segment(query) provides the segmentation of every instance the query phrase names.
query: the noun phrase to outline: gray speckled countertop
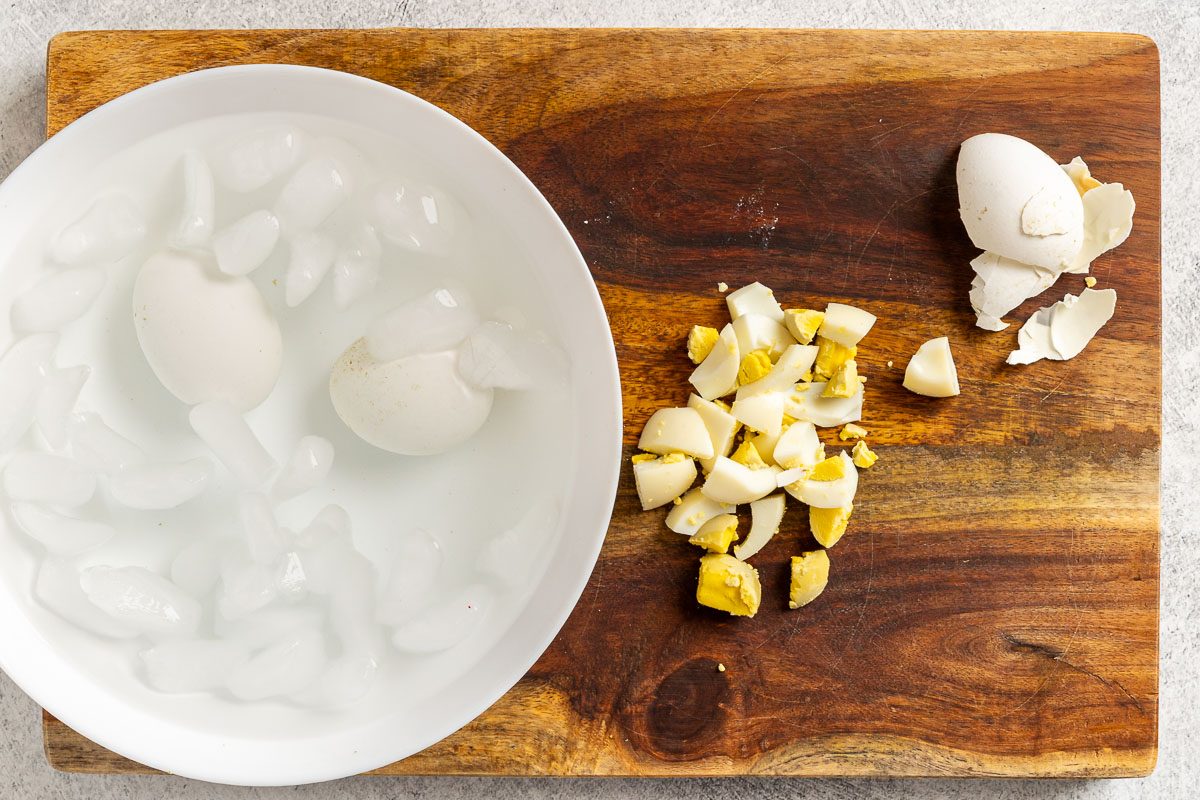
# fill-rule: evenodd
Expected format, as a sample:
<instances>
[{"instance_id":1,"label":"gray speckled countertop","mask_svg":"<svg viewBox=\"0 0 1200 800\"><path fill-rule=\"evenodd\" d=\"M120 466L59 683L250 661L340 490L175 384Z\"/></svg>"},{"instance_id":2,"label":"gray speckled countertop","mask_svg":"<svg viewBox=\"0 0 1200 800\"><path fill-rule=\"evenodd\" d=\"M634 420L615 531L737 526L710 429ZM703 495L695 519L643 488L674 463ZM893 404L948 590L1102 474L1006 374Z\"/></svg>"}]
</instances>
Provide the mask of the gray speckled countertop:
<instances>
[{"instance_id":1,"label":"gray speckled countertop","mask_svg":"<svg viewBox=\"0 0 1200 800\"><path fill-rule=\"evenodd\" d=\"M90 800L257 797L356 798L473 797L485 792L514 798L618 796L643 799L708 797L720 800L758 796L832 798L902 797L1087 798L1192 798L1200 782L1200 592L1196 589L1200 558L1188 520L1198 517L1200 497L1192 482L1200 467L1200 294L1193 289L1200 274L1200 206L1194 198L1200 175L1200 4L1193 0L1135 4L1114 0L992 0L988 3L862 0L841 0L824 9L776 0L715 0L686 4L665 0L632 0L626 3L571 3L558 0L445 0L441 2L356 0L328 3L294 0L207 0L197 3L168 3L161 0L1 0L0 5L0 178L6 175L44 138L44 52L49 38L59 31L91 28L485 26L720 26L1107 30L1145 33L1157 40L1162 58L1163 160L1164 431L1162 502L1162 592L1160 756L1157 770L1149 779L1114 781L895 781L728 779L719 780L355 779L297 789L245 789L212 786L169 777L100 777L59 775L48 767L42 754L38 708L0 673L0 798L86 798Z\"/></svg>"}]
</instances>

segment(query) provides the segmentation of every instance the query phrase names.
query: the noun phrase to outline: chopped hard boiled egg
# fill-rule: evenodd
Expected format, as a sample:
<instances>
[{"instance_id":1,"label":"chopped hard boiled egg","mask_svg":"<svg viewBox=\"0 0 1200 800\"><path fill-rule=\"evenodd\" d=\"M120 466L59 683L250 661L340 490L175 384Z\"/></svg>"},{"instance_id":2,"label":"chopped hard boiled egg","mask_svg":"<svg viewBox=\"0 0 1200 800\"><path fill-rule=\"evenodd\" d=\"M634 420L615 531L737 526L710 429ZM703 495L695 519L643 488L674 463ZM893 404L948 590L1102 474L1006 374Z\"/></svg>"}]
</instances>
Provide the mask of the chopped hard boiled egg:
<instances>
[{"instance_id":1,"label":"chopped hard boiled egg","mask_svg":"<svg viewBox=\"0 0 1200 800\"><path fill-rule=\"evenodd\" d=\"M700 365L696 367L689 379L699 395L706 400L713 400L731 393L736 388L740 361L740 351L737 336L731 324L725 326L720 333L716 344Z\"/></svg>"},{"instance_id":2,"label":"chopped hard boiled egg","mask_svg":"<svg viewBox=\"0 0 1200 800\"><path fill-rule=\"evenodd\" d=\"M782 423L785 411L785 395L781 392L768 392L735 399L731 411L735 419L747 427L770 436L778 435L782 428Z\"/></svg>"},{"instance_id":3,"label":"chopped hard boiled egg","mask_svg":"<svg viewBox=\"0 0 1200 800\"><path fill-rule=\"evenodd\" d=\"M650 510L667 504L680 497L692 484L697 476L697 472L694 461L681 454L671 454L658 458L644 459L634 456L633 470L637 491L643 510Z\"/></svg>"},{"instance_id":4,"label":"chopped hard boiled egg","mask_svg":"<svg viewBox=\"0 0 1200 800\"><path fill-rule=\"evenodd\" d=\"M931 397L948 397L958 395L960 390L956 369L947 337L939 337L923 343L911 359L906 369L903 386L915 393Z\"/></svg>"},{"instance_id":5,"label":"chopped hard boiled egg","mask_svg":"<svg viewBox=\"0 0 1200 800\"><path fill-rule=\"evenodd\" d=\"M775 362L786 349L795 342L781 323L770 317L759 314L746 314L735 319L732 324L738 343L739 351L744 354L766 349L770 359Z\"/></svg>"},{"instance_id":6,"label":"chopped hard boiled egg","mask_svg":"<svg viewBox=\"0 0 1200 800\"><path fill-rule=\"evenodd\" d=\"M696 325L689 331L687 342L687 350L690 360L697 365L701 363L713 349L719 339L719 332L714 328Z\"/></svg>"},{"instance_id":7,"label":"chopped hard boiled egg","mask_svg":"<svg viewBox=\"0 0 1200 800\"><path fill-rule=\"evenodd\" d=\"M843 363L829 380L824 389L821 396L825 398L852 398L861 387L856 362L853 358Z\"/></svg>"},{"instance_id":8,"label":"chopped hard boiled egg","mask_svg":"<svg viewBox=\"0 0 1200 800\"><path fill-rule=\"evenodd\" d=\"M824 313L819 311L804 309L789 309L784 312L784 319L785 327L797 342L804 345L810 344L824 320Z\"/></svg>"},{"instance_id":9,"label":"chopped hard boiled egg","mask_svg":"<svg viewBox=\"0 0 1200 800\"><path fill-rule=\"evenodd\" d=\"M745 440L730 457L733 461L743 464L751 469L764 469L769 466L762 458L752 440Z\"/></svg>"},{"instance_id":10,"label":"chopped hard boiled egg","mask_svg":"<svg viewBox=\"0 0 1200 800\"><path fill-rule=\"evenodd\" d=\"M819 508L840 508L851 504L857 489L858 481L858 473L849 455L844 452L828 458L816 465L810 472L806 480L788 485L786 489L793 497L811 506Z\"/></svg>"},{"instance_id":11,"label":"chopped hard boiled egg","mask_svg":"<svg viewBox=\"0 0 1200 800\"><path fill-rule=\"evenodd\" d=\"M729 455L740 424L727 409L718 404L695 395L690 395L687 407L696 411L701 418L708 433L713 448L712 456L699 459L702 469L706 472L710 471L717 456Z\"/></svg>"},{"instance_id":12,"label":"chopped hard boiled egg","mask_svg":"<svg viewBox=\"0 0 1200 800\"><path fill-rule=\"evenodd\" d=\"M780 437L773 450L773 459L778 465L786 470L799 468L810 469L824 459L824 446L820 441L813 423L806 421L798 421L789 426Z\"/></svg>"},{"instance_id":13,"label":"chopped hard boiled egg","mask_svg":"<svg viewBox=\"0 0 1200 800\"><path fill-rule=\"evenodd\" d=\"M726 553L730 545L737 537L738 518L731 514L723 514L713 518L707 522L693 535L688 539L689 543L703 547L711 553Z\"/></svg>"},{"instance_id":14,"label":"chopped hard boiled egg","mask_svg":"<svg viewBox=\"0 0 1200 800\"><path fill-rule=\"evenodd\" d=\"M810 529L813 536L822 547L829 548L835 545L845 533L853 510L853 502L841 507L829 508L810 507L809 512Z\"/></svg>"},{"instance_id":15,"label":"chopped hard boiled egg","mask_svg":"<svg viewBox=\"0 0 1200 800\"><path fill-rule=\"evenodd\" d=\"M1018 335L1019 349L1010 353L1006 361L1010 364L1030 364L1042 359L1065 360L1077 356L1114 314L1117 294L1114 289L1096 290L1087 287L1078 297L1070 294L1052 306L1041 309L1022 327Z\"/></svg>"},{"instance_id":16,"label":"chopped hard boiled egg","mask_svg":"<svg viewBox=\"0 0 1200 800\"><path fill-rule=\"evenodd\" d=\"M850 423L845 425L839 433L839 439L843 441L854 439L860 439L868 436L868 431L860 426L853 423Z\"/></svg>"},{"instance_id":17,"label":"chopped hard boiled egg","mask_svg":"<svg viewBox=\"0 0 1200 800\"><path fill-rule=\"evenodd\" d=\"M701 488L704 495L717 502L735 504L748 503L760 499L778 488L776 476L779 471L777 467L768 467L764 469L753 469L725 457L718 457L715 464Z\"/></svg>"},{"instance_id":18,"label":"chopped hard boiled egg","mask_svg":"<svg viewBox=\"0 0 1200 800\"><path fill-rule=\"evenodd\" d=\"M791 559L791 576L789 598L789 608L796 609L808 604L821 594L827 586L830 564L828 555L823 549L804 553Z\"/></svg>"},{"instance_id":19,"label":"chopped hard boiled egg","mask_svg":"<svg viewBox=\"0 0 1200 800\"><path fill-rule=\"evenodd\" d=\"M796 383L801 381L806 373L810 370L815 360L818 348L814 346L798 345L791 345L783 353L769 371L752 382L743 381L737 392L737 397L740 398L759 393L790 390Z\"/></svg>"},{"instance_id":20,"label":"chopped hard boiled egg","mask_svg":"<svg viewBox=\"0 0 1200 800\"><path fill-rule=\"evenodd\" d=\"M827 307L817 335L822 338L835 342L846 348L853 348L864 338L878 319L875 315L852 306L838 303L830 303Z\"/></svg>"},{"instance_id":21,"label":"chopped hard boiled egg","mask_svg":"<svg viewBox=\"0 0 1200 800\"><path fill-rule=\"evenodd\" d=\"M639 450L662 455L678 452L697 458L704 459L712 458L714 454L712 440L702 417L694 408L685 407L660 409L653 414L646 424L638 443Z\"/></svg>"},{"instance_id":22,"label":"chopped hard boiled egg","mask_svg":"<svg viewBox=\"0 0 1200 800\"><path fill-rule=\"evenodd\" d=\"M855 445L852 450L852 460L855 465L860 468L868 468L874 465L878 459L877 454L870 450L866 442L860 439Z\"/></svg>"},{"instance_id":23,"label":"chopped hard boiled egg","mask_svg":"<svg viewBox=\"0 0 1200 800\"><path fill-rule=\"evenodd\" d=\"M824 391L827 384L821 381L798 384L793 391L785 396L784 411L786 415L798 420L811 422L820 427L831 427L861 420L864 395L862 385L851 398L834 398L824 397Z\"/></svg>"},{"instance_id":24,"label":"chopped hard boiled egg","mask_svg":"<svg viewBox=\"0 0 1200 800\"><path fill-rule=\"evenodd\" d=\"M732 513L736 508L732 505L716 502L703 495L698 487L687 492L678 503L673 505L666 519L666 526L674 532L692 537L710 520L720 515Z\"/></svg>"},{"instance_id":25,"label":"chopped hard boiled egg","mask_svg":"<svg viewBox=\"0 0 1200 800\"><path fill-rule=\"evenodd\" d=\"M832 340L824 338L819 333L816 339L818 350L813 369L814 378L829 380L844 363L855 358L857 350L854 346L846 347Z\"/></svg>"},{"instance_id":26,"label":"chopped hard boiled egg","mask_svg":"<svg viewBox=\"0 0 1200 800\"><path fill-rule=\"evenodd\" d=\"M761 602L761 585L757 570L748 564L726 554L710 554L701 558L696 598L701 605L723 611L735 616L753 617L757 612Z\"/></svg>"},{"instance_id":27,"label":"chopped hard boiled egg","mask_svg":"<svg viewBox=\"0 0 1200 800\"><path fill-rule=\"evenodd\" d=\"M764 377L772 370L772 363L769 353L765 348L748 353L743 357L739 368L738 377L739 385L753 384Z\"/></svg>"},{"instance_id":28,"label":"chopped hard boiled egg","mask_svg":"<svg viewBox=\"0 0 1200 800\"><path fill-rule=\"evenodd\" d=\"M784 321L784 312L771 289L758 282L754 282L727 295L726 300L731 319L736 320L741 317L751 314L763 315L781 323Z\"/></svg>"},{"instance_id":29,"label":"chopped hard boiled egg","mask_svg":"<svg viewBox=\"0 0 1200 800\"><path fill-rule=\"evenodd\" d=\"M737 559L744 561L755 555L778 533L786 508L786 495L777 493L751 503L751 530L742 543L734 547L734 554Z\"/></svg>"}]
</instances>

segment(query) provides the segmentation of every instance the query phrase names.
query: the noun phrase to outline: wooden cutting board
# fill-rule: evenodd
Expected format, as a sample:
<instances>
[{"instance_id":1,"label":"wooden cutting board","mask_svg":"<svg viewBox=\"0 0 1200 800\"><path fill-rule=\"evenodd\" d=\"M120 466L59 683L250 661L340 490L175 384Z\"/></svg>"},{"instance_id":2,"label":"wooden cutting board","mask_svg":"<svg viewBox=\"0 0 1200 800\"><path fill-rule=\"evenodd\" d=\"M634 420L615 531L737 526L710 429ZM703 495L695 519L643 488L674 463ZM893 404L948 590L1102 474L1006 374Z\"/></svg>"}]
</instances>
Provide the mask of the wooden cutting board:
<instances>
[{"instance_id":1,"label":"wooden cutting board","mask_svg":"<svg viewBox=\"0 0 1200 800\"><path fill-rule=\"evenodd\" d=\"M786 610L787 561L807 539L803 512L790 510L782 533L755 559L764 583L765 606L752 621L700 610L693 599L698 552L663 527L663 512L641 513L626 468L606 544L588 588L560 636L522 682L476 722L425 752L379 771L386 774L875 775L1131 776L1147 774L1156 762L1159 561L1160 327L1159 61L1152 41L1132 35L962 32L588 30L379 30L375 31L86 32L58 35L49 46L47 91L49 133L109 99L152 81L208 66L265 62L308 64L355 72L416 93L465 121L501 148L543 191L578 240L611 318L624 387L627 456L648 414L687 397L683 337L692 323L719 324L727 317L717 283L765 282L789 305L820 307L831 299L863 305L880 316L858 359L870 382L865 422L881 461L864 475L850 531L832 553L833 579L821 599L801 611ZM1062 160L1082 153L1101 179L1125 182L1139 204L1132 237L1094 266L1101 285L1119 291L1118 314L1079 358L1015 369L1002 363L1016 335L976 330L966 297L974 252L958 221L953 163L962 138L993 129L1026 137ZM952 339L964 393L936 402L901 390L902 368L921 341L945 333ZM45 717L46 754L56 768L90 772L145 771ZM1084 283L1075 275L1012 315L1019 320Z\"/></svg>"}]
</instances>

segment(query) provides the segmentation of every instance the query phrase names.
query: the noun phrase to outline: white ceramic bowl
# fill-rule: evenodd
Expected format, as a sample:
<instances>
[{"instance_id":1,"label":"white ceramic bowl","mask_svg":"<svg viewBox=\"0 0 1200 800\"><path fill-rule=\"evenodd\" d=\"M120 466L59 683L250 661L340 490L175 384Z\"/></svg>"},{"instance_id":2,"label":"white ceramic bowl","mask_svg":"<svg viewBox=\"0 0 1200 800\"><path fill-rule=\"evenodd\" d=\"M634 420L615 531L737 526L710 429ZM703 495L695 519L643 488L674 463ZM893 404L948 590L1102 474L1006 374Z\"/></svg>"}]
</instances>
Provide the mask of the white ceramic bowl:
<instances>
[{"instance_id":1,"label":"white ceramic bowl","mask_svg":"<svg viewBox=\"0 0 1200 800\"><path fill-rule=\"evenodd\" d=\"M28 572L9 564L0 573L0 665L34 700L83 735L129 758L168 772L208 781L254 785L295 784L333 779L373 769L408 756L444 738L484 711L521 678L557 634L577 601L595 563L610 518L620 463L621 409L616 359L605 313L584 260L551 206L511 161L469 127L431 104L387 85L339 72L294 66L266 65L212 69L169 79L127 94L80 118L38 149L0 187L0 286L21 236L90 166L148 136L215 115L267 111L321 114L382 132L403 131L407 142L437 156L457 185L481 196L534 257L533 271L568 323L557 332L571 362L573 428L562 435L573 440L574 491L565 501L549 565L517 621L463 676L446 687L409 701L403 711L381 705L328 732L259 729L242 737L222 729L219 719L200 724L173 715L171 702L155 703L153 693L131 700L128 685L117 691L110 675L75 650L31 600ZM7 561L13 535L7 519L0 520L0 561Z\"/></svg>"}]
</instances>

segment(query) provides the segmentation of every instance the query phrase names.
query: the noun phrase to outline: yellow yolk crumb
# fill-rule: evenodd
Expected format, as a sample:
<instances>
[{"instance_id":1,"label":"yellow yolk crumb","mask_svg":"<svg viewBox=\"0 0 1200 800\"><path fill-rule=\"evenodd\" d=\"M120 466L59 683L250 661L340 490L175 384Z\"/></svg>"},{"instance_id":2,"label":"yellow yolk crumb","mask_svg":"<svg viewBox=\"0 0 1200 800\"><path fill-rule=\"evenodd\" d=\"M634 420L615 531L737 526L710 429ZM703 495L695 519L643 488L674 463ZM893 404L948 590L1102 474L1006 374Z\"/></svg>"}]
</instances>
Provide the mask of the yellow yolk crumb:
<instances>
[{"instance_id":1,"label":"yellow yolk crumb","mask_svg":"<svg viewBox=\"0 0 1200 800\"><path fill-rule=\"evenodd\" d=\"M762 458L756 446L752 440L746 439L730 457L731 460L740 463L753 470L764 469L768 466Z\"/></svg>"},{"instance_id":2,"label":"yellow yolk crumb","mask_svg":"<svg viewBox=\"0 0 1200 800\"><path fill-rule=\"evenodd\" d=\"M821 396L827 398L849 398L854 396L860 386L855 359L850 359L840 366L825 386Z\"/></svg>"},{"instance_id":3,"label":"yellow yolk crumb","mask_svg":"<svg viewBox=\"0 0 1200 800\"><path fill-rule=\"evenodd\" d=\"M830 562L826 551L820 550L803 553L791 559L791 577L789 597L789 608L797 609L811 602L822 593L827 584Z\"/></svg>"},{"instance_id":4,"label":"yellow yolk crumb","mask_svg":"<svg viewBox=\"0 0 1200 800\"><path fill-rule=\"evenodd\" d=\"M814 374L816 378L830 379L842 365L856 356L857 347L845 347L836 342L818 336L816 339L818 351L814 367Z\"/></svg>"},{"instance_id":5,"label":"yellow yolk crumb","mask_svg":"<svg viewBox=\"0 0 1200 800\"><path fill-rule=\"evenodd\" d=\"M852 503L842 508L823 509L814 507L810 507L809 519L811 532L818 543L827 548L835 545L845 533L853 508Z\"/></svg>"},{"instance_id":6,"label":"yellow yolk crumb","mask_svg":"<svg viewBox=\"0 0 1200 800\"><path fill-rule=\"evenodd\" d=\"M1097 278L1089 276L1085 278L1085 283L1088 288L1094 288L1097 284Z\"/></svg>"},{"instance_id":7,"label":"yellow yolk crumb","mask_svg":"<svg viewBox=\"0 0 1200 800\"><path fill-rule=\"evenodd\" d=\"M840 455L835 455L824 459L815 465L808 475L808 480L819 481L833 481L842 478L846 475L846 470L844 462Z\"/></svg>"},{"instance_id":8,"label":"yellow yolk crumb","mask_svg":"<svg viewBox=\"0 0 1200 800\"><path fill-rule=\"evenodd\" d=\"M711 553L726 553L729 547L737 537L738 518L731 514L723 514L713 518L704 524L697 532L688 539L689 543L705 548Z\"/></svg>"},{"instance_id":9,"label":"yellow yolk crumb","mask_svg":"<svg viewBox=\"0 0 1200 800\"><path fill-rule=\"evenodd\" d=\"M648 453L639 453L631 457L631 463L636 464L657 460L658 456Z\"/></svg>"},{"instance_id":10,"label":"yellow yolk crumb","mask_svg":"<svg viewBox=\"0 0 1200 800\"><path fill-rule=\"evenodd\" d=\"M859 440L855 445L852 451L852 459L854 464L860 468L870 468L878 459L877 454L870 450L864 440Z\"/></svg>"},{"instance_id":11,"label":"yellow yolk crumb","mask_svg":"<svg viewBox=\"0 0 1200 800\"><path fill-rule=\"evenodd\" d=\"M868 435L868 431L855 423L847 423L839 433L840 440L844 441L852 439L860 439Z\"/></svg>"},{"instance_id":12,"label":"yellow yolk crumb","mask_svg":"<svg viewBox=\"0 0 1200 800\"><path fill-rule=\"evenodd\" d=\"M727 554L709 554L701 558L696 598L699 604L737 616L754 617L761 603L761 585L758 573L752 566Z\"/></svg>"},{"instance_id":13,"label":"yellow yolk crumb","mask_svg":"<svg viewBox=\"0 0 1200 800\"><path fill-rule=\"evenodd\" d=\"M718 291L721 293L724 293L728 291L728 284L722 281L717 284Z\"/></svg>"},{"instance_id":14,"label":"yellow yolk crumb","mask_svg":"<svg viewBox=\"0 0 1200 800\"><path fill-rule=\"evenodd\" d=\"M722 663L718 663L717 667L717 671L723 673L726 671L726 666Z\"/></svg>"},{"instance_id":15,"label":"yellow yolk crumb","mask_svg":"<svg viewBox=\"0 0 1200 800\"><path fill-rule=\"evenodd\" d=\"M789 309L784 312L785 318L785 326L791 335L801 344L807 345L811 342L824 319L824 312L804 309Z\"/></svg>"},{"instance_id":16,"label":"yellow yolk crumb","mask_svg":"<svg viewBox=\"0 0 1200 800\"><path fill-rule=\"evenodd\" d=\"M744 385L752 383L762 378L771 371L772 365L769 353L765 348L749 353L742 359L738 374L739 385Z\"/></svg>"},{"instance_id":17,"label":"yellow yolk crumb","mask_svg":"<svg viewBox=\"0 0 1200 800\"><path fill-rule=\"evenodd\" d=\"M714 328L696 325L690 329L687 339L687 350L690 360L696 364L700 364L711 352L719 338L719 332Z\"/></svg>"},{"instance_id":18,"label":"yellow yolk crumb","mask_svg":"<svg viewBox=\"0 0 1200 800\"><path fill-rule=\"evenodd\" d=\"M687 458L683 453L674 452L662 457L663 463L668 464L678 463L681 462Z\"/></svg>"}]
</instances>

